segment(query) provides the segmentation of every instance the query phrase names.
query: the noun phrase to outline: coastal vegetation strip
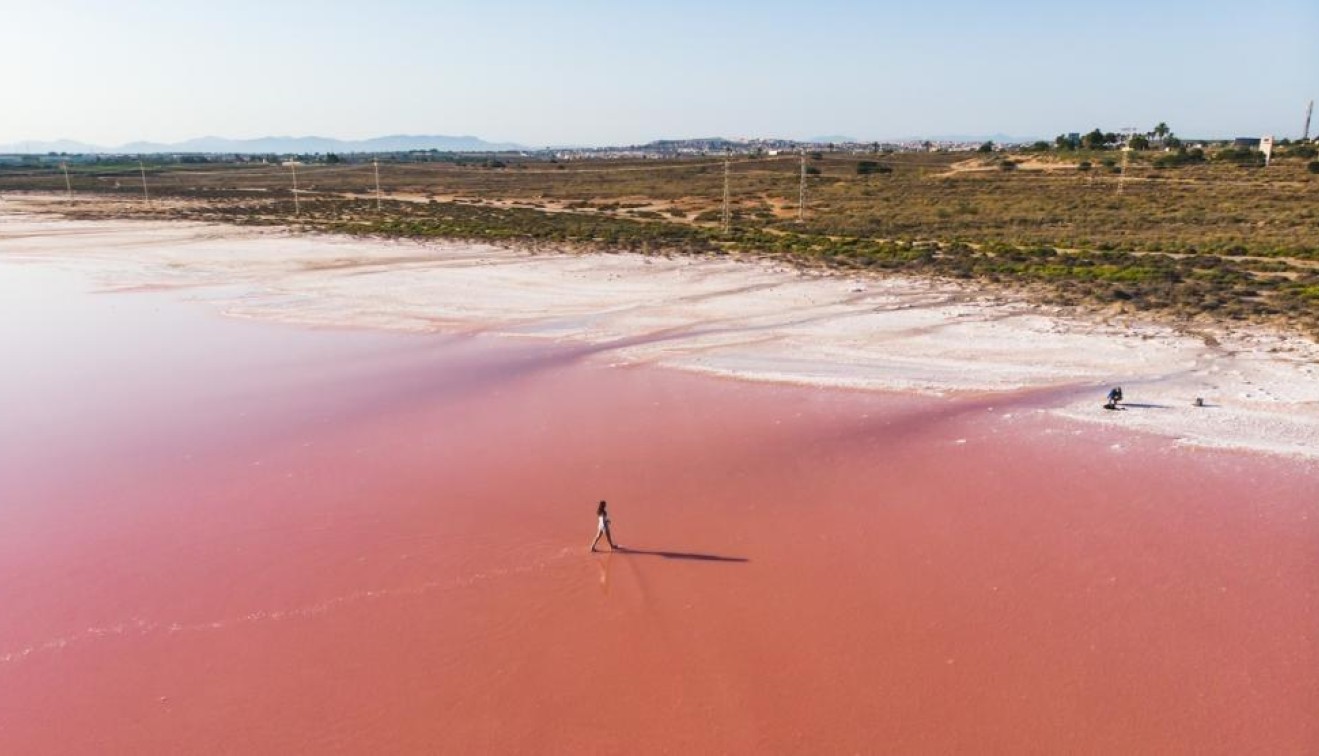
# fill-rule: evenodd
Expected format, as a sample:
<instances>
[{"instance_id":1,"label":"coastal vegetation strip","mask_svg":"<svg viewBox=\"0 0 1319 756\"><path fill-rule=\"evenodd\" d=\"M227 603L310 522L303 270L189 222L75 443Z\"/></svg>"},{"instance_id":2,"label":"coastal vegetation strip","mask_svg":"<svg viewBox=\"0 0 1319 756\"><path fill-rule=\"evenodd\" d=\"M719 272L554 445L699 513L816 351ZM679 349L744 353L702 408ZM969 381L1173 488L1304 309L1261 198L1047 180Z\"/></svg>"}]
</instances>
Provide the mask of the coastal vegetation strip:
<instances>
[{"instance_id":1,"label":"coastal vegetation strip","mask_svg":"<svg viewBox=\"0 0 1319 756\"><path fill-rule=\"evenodd\" d=\"M0 169L0 191L33 190L70 193L69 214L169 217L247 224L277 224L346 234L475 239L505 243L666 253L771 255L802 266L924 275L1024 288L1036 299L1052 303L1164 314L1184 319L1271 322L1319 336L1319 181L1304 154L1280 153L1267 168L1231 155L1168 161L1175 153L1128 152L1124 170L1110 152L1079 150L1066 153L905 153L738 156L728 160L728 226L723 226L724 159L560 161L517 157L380 163L379 194L371 162L280 165L256 163L101 163L70 166L68 176L57 166L19 166ZM122 202L76 202L91 195ZM804 173L807 205L798 206Z\"/></svg>"}]
</instances>

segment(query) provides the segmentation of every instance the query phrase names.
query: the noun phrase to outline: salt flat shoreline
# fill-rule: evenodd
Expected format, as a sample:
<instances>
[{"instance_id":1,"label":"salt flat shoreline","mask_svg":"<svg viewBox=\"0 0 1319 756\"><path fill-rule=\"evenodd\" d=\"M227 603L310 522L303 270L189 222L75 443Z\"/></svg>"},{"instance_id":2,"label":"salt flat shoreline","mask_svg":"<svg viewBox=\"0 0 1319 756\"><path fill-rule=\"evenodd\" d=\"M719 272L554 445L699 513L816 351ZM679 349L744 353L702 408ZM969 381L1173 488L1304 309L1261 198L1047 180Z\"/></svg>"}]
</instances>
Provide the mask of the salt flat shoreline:
<instances>
[{"instance_id":1,"label":"salt flat shoreline","mask_svg":"<svg viewBox=\"0 0 1319 756\"><path fill-rule=\"evenodd\" d=\"M177 221L67 220L59 217L60 204L38 198L0 198L0 262L40 261L86 272L107 289L204 287L197 296L230 315L315 326L482 333L563 340L583 345L583 352L619 365L649 364L751 380L931 394L1040 392L1037 412L1161 435L1179 444L1246 449L1319 460L1319 343L1250 326L1201 337L1137 318L1084 316L977 292L970 287L901 277L878 278L797 270L771 261L630 254L531 252L482 244L341 237ZM1101 410L1103 395L1114 385L1122 385L1130 408L1116 413Z\"/></svg>"}]
</instances>

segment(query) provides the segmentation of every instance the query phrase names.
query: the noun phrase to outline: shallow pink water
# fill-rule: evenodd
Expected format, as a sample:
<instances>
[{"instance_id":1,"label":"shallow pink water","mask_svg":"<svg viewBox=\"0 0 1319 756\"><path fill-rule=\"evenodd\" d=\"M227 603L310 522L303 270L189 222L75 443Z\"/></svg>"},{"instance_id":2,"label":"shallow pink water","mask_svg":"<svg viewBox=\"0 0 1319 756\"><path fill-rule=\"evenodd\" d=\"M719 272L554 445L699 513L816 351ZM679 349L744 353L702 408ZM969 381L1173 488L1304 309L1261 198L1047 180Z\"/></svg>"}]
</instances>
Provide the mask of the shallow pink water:
<instances>
[{"instance_id":1,"label":"shallow pink water","mask_svg":"<svg viewBox=\"0 0 1319 756\"><path fill-rule=\"evenodd\" d=\"M1245 454L1175 449L1166 442L1062 424L1028 411L1048 397L922 399L738 383L652 369L603 367L587 349L495 340L306 330L224 320L168 294L87 294L82 280L38 267L0 266L5 288L44 293L3 299L0 344L7 356L0 402L0 752L769 752L910 751L1297 752L1319 750L1319 517L1313 516L1319 477L1315 465ZM608 498L624 553L587 555L597 499Z\"/></svg>"}]
</instances>

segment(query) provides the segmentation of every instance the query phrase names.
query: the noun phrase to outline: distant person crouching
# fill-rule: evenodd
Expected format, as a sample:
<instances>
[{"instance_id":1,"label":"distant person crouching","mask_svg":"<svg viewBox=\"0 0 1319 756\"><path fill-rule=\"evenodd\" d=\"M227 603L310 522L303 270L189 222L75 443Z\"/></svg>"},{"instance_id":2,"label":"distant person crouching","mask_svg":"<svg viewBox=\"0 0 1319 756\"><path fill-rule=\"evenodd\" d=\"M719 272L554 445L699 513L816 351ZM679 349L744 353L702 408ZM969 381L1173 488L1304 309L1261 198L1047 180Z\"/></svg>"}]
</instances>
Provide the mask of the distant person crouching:
<instances>
[{"instance_id":1,"label":"distant person crouching","mask_svg":"<svg viewBox=\"0 0 1319 756\"><path fill-rule=\"evenodd\" d=\"M1119 387L1115 387L1108 393L1107 402L1103 405L1105 409L1114 410L1119 409L1118 405L1123 399L1122 389Z\"/></svg>"}]
</instances>

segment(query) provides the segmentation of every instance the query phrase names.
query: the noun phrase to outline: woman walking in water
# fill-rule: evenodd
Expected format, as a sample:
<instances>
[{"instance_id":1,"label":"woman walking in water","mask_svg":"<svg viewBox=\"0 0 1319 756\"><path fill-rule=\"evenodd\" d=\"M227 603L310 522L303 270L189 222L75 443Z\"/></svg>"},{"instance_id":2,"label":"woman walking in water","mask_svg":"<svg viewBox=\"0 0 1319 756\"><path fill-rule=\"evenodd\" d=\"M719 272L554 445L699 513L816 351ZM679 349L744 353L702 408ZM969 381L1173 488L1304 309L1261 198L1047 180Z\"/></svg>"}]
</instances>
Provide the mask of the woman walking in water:
<instances>
[{"instance_id":1,"label":"woman walking in water","mask_svg":"<svg viewBox=\"0 0 1319 756\"><path fill-rule=\"evenodd\" d=\"M610 546L611 550L618 550L622 548L613 541L610 526L610 519L608 514L606 501L601 500L597 508L598 528L595 538L591 545L590 549L591 553L596 551L596 545L602 535L606 538Z\"/></svg>"}]
</instances>

